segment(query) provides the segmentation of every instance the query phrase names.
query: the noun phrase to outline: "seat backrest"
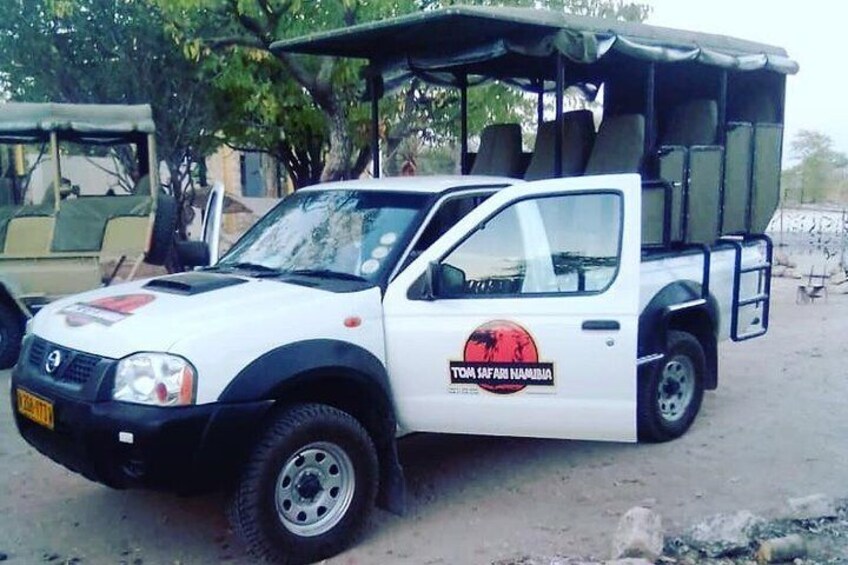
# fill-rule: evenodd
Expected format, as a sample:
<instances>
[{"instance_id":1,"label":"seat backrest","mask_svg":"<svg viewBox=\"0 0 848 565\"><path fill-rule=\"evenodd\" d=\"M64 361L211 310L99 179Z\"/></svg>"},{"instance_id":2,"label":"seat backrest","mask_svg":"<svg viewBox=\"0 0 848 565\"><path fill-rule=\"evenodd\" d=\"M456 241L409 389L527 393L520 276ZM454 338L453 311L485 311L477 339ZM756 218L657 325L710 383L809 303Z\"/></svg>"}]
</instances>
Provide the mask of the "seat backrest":
<instances>
[{"instance_id":1,"label":"seat backrest","mask_svg":"<svg viewBox=\"0 0 848 565\"><path fill-rule=\"evenodd\" d=\"M674 108L665 127L659 145L672 145L689 147L699 145L713 145L716 141L718 122L718 111L716 101L708 99L694 99Z\"/></svg>"},{"instance_id":2,"label":"seat backrest","mask_svg":"<svg viewBox=\"0 0 848 565\"><path fill-rule=\"evenodd\" d=\"M98 252L102 250L108 225L116 218L138 218L138 221L117 223L113 229L118 229L106 241L119 240L109 246L122 247L130 246L128 242L133 237L140 241L139 246L144 247L150 232L144 227L152 207L152 198L148 196L97 196L62 200L57 217L51 249L58 252ZM131 225L136 228L133 232L123 233Z\"/></svg>"},{"instance_id":3,"label":"seat backrest","mask_svg":"<svg viewBox=\"0 0 848 565\"><path fill-rule=\"evenodd\" d=\"M586 167L586 175L626 173L640 173L645 150L645 118L640 114L622 114L606 117L601 125Z\"/></svg>"},{"instance_id":4,"label":"seat backrest","mask_svg":"<svg viewBox=\"0 0 848 565\"><path fill-rule=\"evenodd\" d=\"M8 224L3 250L4 255L33 256L49 255L55 220L54 216L19 216L11 219Z\"/></svg>"},{"instance_id":5,"label":"seat backrest","mask_svg":"<svg viewBox=\"0 0 848 565\"><path fill-rule=\"evenodd\" d=\"M583 174L587 160L592 149L595 137L594 120L592 112L587 109L563 113L563 141L561 157L563 176L574 176ZM542 123L539 127L537 134L532 158L524 176L525 180L536 180L554 177L555 165L556 130L556 121Z\"/></svg>"},{"instance_id":6,"label":"seat backrest","mask_svg":"<svg viewBox=\"0 0 848 565\"><path fill-rule=\"evenodd\" d=\"M515 177L520 176L522 161L522 140L520 124L493 124L485 127L481 134L480 147L470 174Z\"/></svg>"}]
</instances>

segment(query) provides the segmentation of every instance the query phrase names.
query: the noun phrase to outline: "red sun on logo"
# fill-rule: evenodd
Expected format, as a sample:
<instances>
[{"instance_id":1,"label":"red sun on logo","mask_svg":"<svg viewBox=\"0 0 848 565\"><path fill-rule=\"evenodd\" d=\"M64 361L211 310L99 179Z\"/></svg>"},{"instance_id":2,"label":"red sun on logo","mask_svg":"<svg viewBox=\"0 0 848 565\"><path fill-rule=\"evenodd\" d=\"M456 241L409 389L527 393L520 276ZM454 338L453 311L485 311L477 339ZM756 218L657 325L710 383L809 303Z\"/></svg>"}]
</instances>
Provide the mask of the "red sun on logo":
<instances>
[{"instance_id":1,"label":"red sun on logo","mask_svg":"<svg viewBox=\"0 0 848 565\"><path fill-rule=\"evenodd\" d=\"M522 390L529 386L553 386L553 364L539 362L539 353L536 343L528 331L517 323L504 320L495 320L484 324L475 329L467 340L463 350L463 362L450 362L451 384L474 384L487 391L499 394L511 394Z\"/></svg>"}]
</instances>

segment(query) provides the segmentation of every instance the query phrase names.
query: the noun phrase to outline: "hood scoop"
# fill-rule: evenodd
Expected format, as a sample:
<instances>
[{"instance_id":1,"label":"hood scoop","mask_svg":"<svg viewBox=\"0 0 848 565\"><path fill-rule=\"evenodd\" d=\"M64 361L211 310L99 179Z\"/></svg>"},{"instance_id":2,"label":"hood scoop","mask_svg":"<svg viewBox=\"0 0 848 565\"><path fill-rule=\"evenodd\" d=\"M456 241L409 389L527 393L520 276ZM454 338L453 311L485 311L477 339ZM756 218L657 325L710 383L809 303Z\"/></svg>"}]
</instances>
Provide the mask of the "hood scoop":
<instances>
[{"instance_id":1,"label":"hood scoop","mask_svg":"<svg viewBox=\"0 0 848 565\"><path fill-rule=\"evenodd\" d=\"M144 285L144 288L154 291L189 296L200 294L247 282L246 279L226 275L196 272L184 273L162 277L152 280Z\"/></svg>"}]
</instances>

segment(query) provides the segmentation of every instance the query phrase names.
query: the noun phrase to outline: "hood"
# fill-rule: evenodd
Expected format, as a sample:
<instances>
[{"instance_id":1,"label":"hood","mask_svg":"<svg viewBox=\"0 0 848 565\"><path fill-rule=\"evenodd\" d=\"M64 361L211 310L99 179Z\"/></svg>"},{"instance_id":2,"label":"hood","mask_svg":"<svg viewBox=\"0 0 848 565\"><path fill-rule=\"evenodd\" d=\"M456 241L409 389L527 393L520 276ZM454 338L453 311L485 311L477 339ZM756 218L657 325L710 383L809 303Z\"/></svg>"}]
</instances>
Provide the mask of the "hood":
<instances>
[{"instance_id":1,"label":"hood","mask_svg":"<svg viewBox=\"0 0 848 565\"><path fill-rule=\"evenodd\" d=\"M63 346L110 358L119 358L138 351L169 351L175 343L189 336L196 338L223 325L230 326L248 324L254 315L268 310L270 305L282 311L291 306L301 307L334 296L331 292L272 280L200 272L174 275L116 285L72 296L52 303L41 310L33 319L32 330L36 335Z\"/></svg>"}]
</instances>

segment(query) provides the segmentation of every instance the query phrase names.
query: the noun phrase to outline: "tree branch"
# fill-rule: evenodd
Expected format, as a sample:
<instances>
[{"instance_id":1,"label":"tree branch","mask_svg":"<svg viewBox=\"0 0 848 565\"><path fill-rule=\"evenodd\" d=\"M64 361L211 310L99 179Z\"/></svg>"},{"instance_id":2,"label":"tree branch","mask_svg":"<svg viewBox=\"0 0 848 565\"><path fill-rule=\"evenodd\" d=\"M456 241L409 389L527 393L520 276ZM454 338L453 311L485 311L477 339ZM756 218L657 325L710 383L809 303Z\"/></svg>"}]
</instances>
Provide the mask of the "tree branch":
<instances>
[{"instance_id":1,"label":"tree branch","mask_svg":"<svg viewBox=\"0 0 848 565\"><path fill-rule=\"evenodd\" d=\"M267 49L266 45L259 39L255 37L239 36L232 36L228 37L213 38L204 41L204 44L213 50L218 50L236 46L252 48L264 50Z\"/></svg>"}]
</instances>

